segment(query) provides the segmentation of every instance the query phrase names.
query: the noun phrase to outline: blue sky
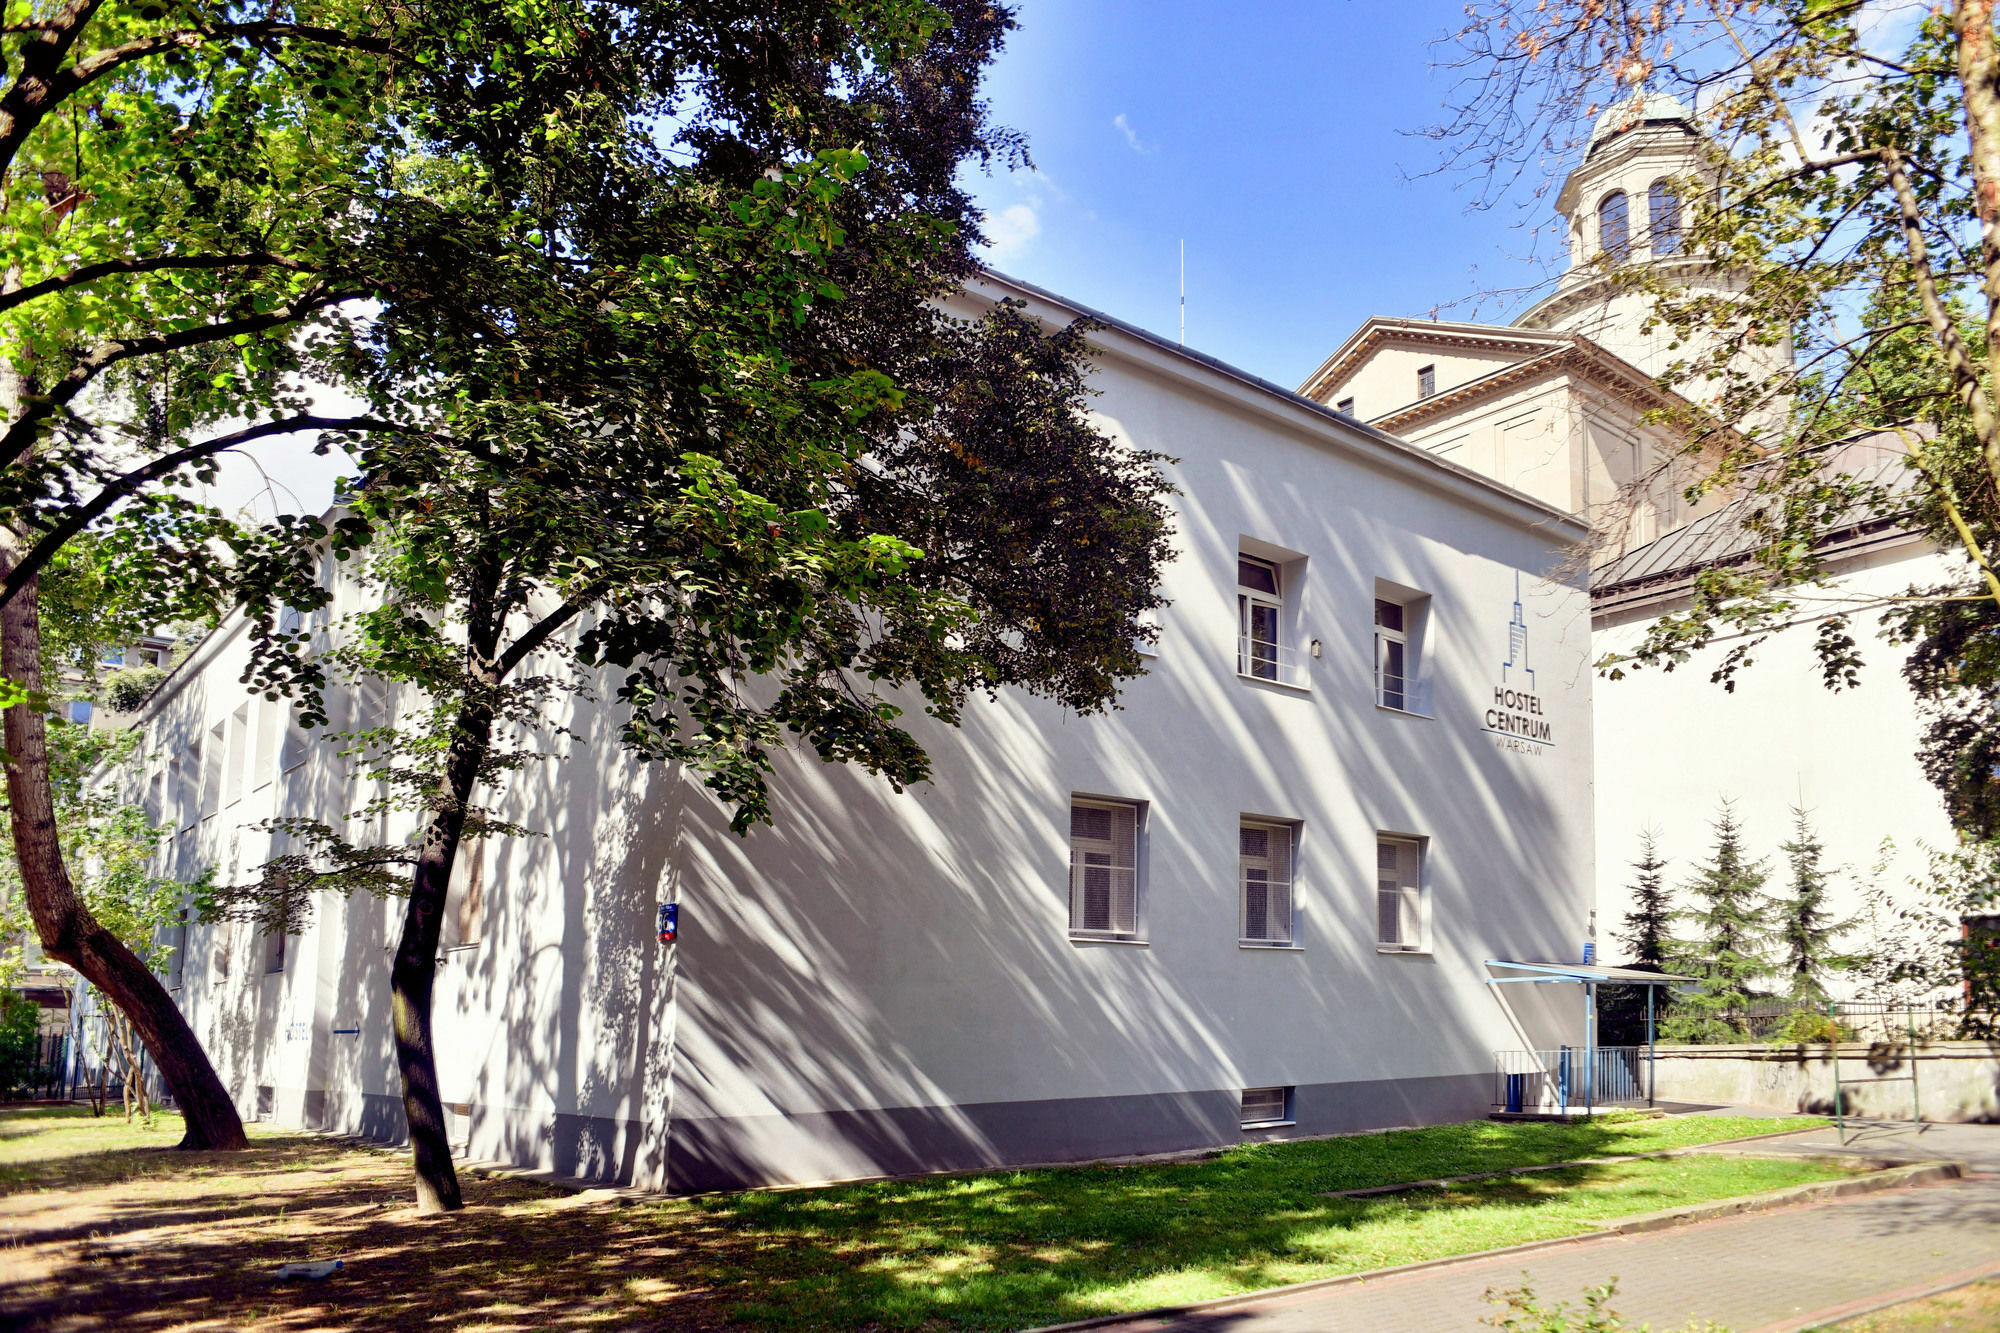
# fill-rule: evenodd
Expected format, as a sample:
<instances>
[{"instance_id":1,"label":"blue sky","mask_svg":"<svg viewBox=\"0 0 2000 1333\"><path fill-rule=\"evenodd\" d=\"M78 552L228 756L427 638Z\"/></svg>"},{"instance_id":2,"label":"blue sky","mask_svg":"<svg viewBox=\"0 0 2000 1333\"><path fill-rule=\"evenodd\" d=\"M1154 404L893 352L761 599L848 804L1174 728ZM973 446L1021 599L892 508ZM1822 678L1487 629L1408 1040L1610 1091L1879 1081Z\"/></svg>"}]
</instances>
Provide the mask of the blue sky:
<instances>
[{"instance_id":1,"label":"blue sky","mask_svg":"<svg viewBox=\"0 0 2000 1333\"><path fill-rule=\"evenodd\" d=\"M1430 44L1463 18L1462 0L1324 0L1319 4L1199 3L1187 0L1018 0L1020 25L990 74L987 91L995 120L1027 134L1035 172L970 177L996 243L988 259L995 267L1169 337L1177 336L1177 243L1187 239L1189 345L1287 387L1296 385L1369 314L1427 316L1434 307L1539 278L1519 212L1468 214L1472 183L1460 174L1435 175L1439 149L1416 133L1437 120L1452 76L1430 67L1449 53ZM342 454L315 459L282 441L227 459L212 498L232 510L316 512L329 502L334 478L351 467ZM1442 309L1446 318L1504 318L1503 304Z\"/></svg>"},{"instance_id":2,"label":"blue sky","mask_svg":"<svg viewBox=\"0 0 2000 1333\"><path fill-rule=\"evenodd\" d=\"M1020 0L1017 30L988 80L994 119L1026 133L1037 171L972 179L994 241L992 266L1169 337L1177 336L1177 243L1187 239L1188 345L1287 386L1296 385L1369 314L1428 316L1433 306L1539 278L1520 210L1468 214L1472 192L1463 174L1427 175L1440 163L1438 146L1414 133L1437 121L1453 76L1431 65L1449 54L1430 45L1463 18L1463 0L1335 0L1320 4L1196 3L1191 0ZM1503 305L1488 301L1477 317L1503 318ZM1474 307L1458 306L1442 317L1473 318Z\"/></svg>"}]
</instances>

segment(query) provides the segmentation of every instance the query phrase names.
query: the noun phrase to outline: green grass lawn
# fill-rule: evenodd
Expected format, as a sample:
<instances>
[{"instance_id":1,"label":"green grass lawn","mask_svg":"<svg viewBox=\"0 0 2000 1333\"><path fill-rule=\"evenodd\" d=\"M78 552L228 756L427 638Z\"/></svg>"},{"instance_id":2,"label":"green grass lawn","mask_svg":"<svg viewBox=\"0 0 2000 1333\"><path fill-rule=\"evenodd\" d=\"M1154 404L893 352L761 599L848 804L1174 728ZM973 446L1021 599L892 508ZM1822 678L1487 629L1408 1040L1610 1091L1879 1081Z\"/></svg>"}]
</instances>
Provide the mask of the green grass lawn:
<instances>
[{"instance_id":1,"label":"green grass lawn","mask_svg":"<svg viewBox=\"0 0 2000 1333\"><path fill-rule=\"evenodd\" d=\"M1011 1329L1211 1297L1588 1231L1594 1221L1833 1177L1839 1168L1805 1160L1699 1156L1605 1163L1353 1200L1329 1192L1693 1145L1780 1129L1773 1121L1713 1118L1560 1124L1474 1124L1232 1149L1192 1162L998 1172L608 1206L520 1180L465 1178L468 1209L448 1220L418 1220L410 1210L407 1158L256 1125L249 1153L172 1153L181 1126L168 1115L149 1131L114 1118L28 1110L0 1113L0 1204L19 1271L42 1275L0 1291L0 1301L149 1333L199 1322L270 1333L301 1327L527 1329L581 1323L656 1329ZM145 1231L147 1265L93 1261L75 1236ZM272 1284L268 1271L291 1259L344 1257L345 1271L324 1284Z\"/></svg>"},{"instance_id":2,"label":"green grass lawn","mask_svg":"<svg viewBox=\"0 0 2000 1333\"><path fill-rule=\"evenodd\" d=\"M1703 1118L1581 1125L1476 1123L1301 1143L1248 1146L1193 1164L1039 1170L719 1197L660 1205L661 1222L691 1212L749 1246L726 1247L745 1266L735 1318L777 1328L928 1327L1009 1328L1191 1301L1587 1231L1593 1221L1831 1178L1839 1169L1797 1160L1698 1157L1600 1165L1365 1199L1329 1198L1326 1192L1683 1146L1774 1131L1771 1121Z\"/></svg>"}]
</instances>

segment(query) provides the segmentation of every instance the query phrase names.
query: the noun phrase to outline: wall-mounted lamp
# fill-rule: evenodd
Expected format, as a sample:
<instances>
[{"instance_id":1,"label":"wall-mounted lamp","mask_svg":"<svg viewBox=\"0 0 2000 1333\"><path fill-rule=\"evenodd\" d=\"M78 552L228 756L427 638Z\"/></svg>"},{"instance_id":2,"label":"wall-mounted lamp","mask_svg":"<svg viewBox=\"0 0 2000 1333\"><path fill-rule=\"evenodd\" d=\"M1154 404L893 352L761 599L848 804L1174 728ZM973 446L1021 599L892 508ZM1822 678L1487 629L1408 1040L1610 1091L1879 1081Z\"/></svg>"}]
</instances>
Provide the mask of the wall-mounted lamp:
<instances>
[{"instance_id":1,"label":"wall-mounted lamp","mask_svg":"<svg viewBox=\"0 0 2000 1333\"><path fill-rule=\"evenodd\" d=\"M1315 659L1321 658L1322 652L1321 640L1314 638L1310 643L1310 650L1311 656Z\"/></svg>"}]
</instances>

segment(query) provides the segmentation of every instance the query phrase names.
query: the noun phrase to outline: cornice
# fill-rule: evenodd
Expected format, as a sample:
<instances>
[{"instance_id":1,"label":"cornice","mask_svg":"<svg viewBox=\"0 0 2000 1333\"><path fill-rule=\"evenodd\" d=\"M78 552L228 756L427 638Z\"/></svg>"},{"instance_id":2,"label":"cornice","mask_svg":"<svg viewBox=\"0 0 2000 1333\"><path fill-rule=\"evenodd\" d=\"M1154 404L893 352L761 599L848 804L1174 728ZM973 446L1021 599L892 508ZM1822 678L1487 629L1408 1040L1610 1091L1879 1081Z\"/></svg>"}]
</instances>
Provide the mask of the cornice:
<instances>
[{"instance_id":1,"label":"cornice","mask_svg":"<svg viewBox=\"0 0 2000 1333\"><path fill-rule=\"evenodd\" d=\"M1387 346L1400 344L1482 351L1526 351L1532 360L1537 350L1569 335L1552 331L1521 328L1513 325L1486 325L1372 317L1301 385L1297 393L1320 401L1321 386L1344 379L1363 362Z\"/></svg>"},{"instance_id":2,"label":"cornice","mask_svg":"<svg viewBox=\"0 0 2000 1333\"><path fill-rule=\"evenodd\" d=\"M1672 391L1664 390L1630 364L1579 334L1562 335L1566 345L1546 354L1499 369L1473 381L1372 419L1369 423L1394 434L1412 429L1505 389L1563 371L1574 371L1644 411L1687 406L1689 401Z\"/></svg>"}]
</instances>

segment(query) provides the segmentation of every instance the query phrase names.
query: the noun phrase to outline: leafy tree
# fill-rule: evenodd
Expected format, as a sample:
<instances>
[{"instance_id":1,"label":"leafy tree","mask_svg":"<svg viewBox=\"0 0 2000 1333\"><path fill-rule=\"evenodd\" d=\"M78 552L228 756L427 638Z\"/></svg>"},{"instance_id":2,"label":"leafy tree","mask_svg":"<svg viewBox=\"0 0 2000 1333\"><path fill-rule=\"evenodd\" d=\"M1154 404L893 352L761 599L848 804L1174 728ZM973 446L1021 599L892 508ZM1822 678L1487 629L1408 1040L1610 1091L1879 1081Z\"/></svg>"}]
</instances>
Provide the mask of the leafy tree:
<instances>
[{"instance_id":1,"label":"leafy tree","mask_svg":"<svg viewBox=\"0 0 2000 1333\"><path fill-rule=\"evenodd\" d=\"M1679 256L1595 260L1608 291L1643 296L1681 356L1664 378L1696 387L1701 405L1675 417L1704 473L1693 489L1736 495L1750 543L1696 575L1687 609L1659 619L1633 654L1601 664L1613 675L1636 666L1681 664L1697 649L1729 642L1713 675L1726 685L1768 635L1796 625L1814 625L1826 684L1841 689L1859 679L1854 617L1878 609L1915 648L1908 675L1931 715L1922 757L1963 833L1984 840L2000 818L1994 763L2000 746L2000 404L1994 399L2000 359L2000 49L1992 6L1964 2L1911 10L1887 0L1751 5L1715 0L1655 8L1580 0L1487 0L1471 7L1456 40L1463 81L1441 136L1453 162L1474 169L1491 204L1541 163L1573 161L1589 121L1640 87L1675 93L1698 109L1712 148L1678 188L1688 204ZM1879 519L1912 525L1964 562L1948 585L1881 595L1823 595L1831 535ZM1675 279L1689 261L1707 261L1734 276L1732 292L1689 293ZM1901 454L1905 467L1858 465L1850 442L1871 434ZM1792 339L1797 368L1773 376L1758 353Z\"/></svg>"},{"instance_id":2,"label":"leafy tree","mask_svg":"<svg viewBox=\"0 0 2000 1333\"><path fill-rule=\"evenodd\" d=\"M613 667L630 749L687 765L734 807L737 830L770 817L765 783L772 749L796 739L830 762L856 762L899 787L926 777L929 762L891 693L909 687L938 722L955 724L969 695L1013 685L1083 711L1111 705L1119 681L1136 673L1169 533L1158 459L1119 450L1086 421L1087 328L1043 329L1012 306L964 312L978 218L956 181L962 163L1013 149L976 100L977 76L1009 25L1004 10L966 3L768 10L750 26L776 59L743 67L735 30L712 32L696 11L638 14L650 28L607 65L587 43L588 95L560 61L505 81L505 94L468 88L458 159L431 172L432 188L448 201L471 189L512 209L475 236L436 238L453 256L449 286L427 304L384 307L338 354L375 418L402 423L354 442L362 469L338 522L285 520L243 546L238 576L252 609L254 688L299 692L313 721L328 673L407 685L424 705L349 736L350 749L422 818L415 847L359 848L330 824L288 824L298 844L252 884L217 889L206 910L295 925L321 888L380 890L395 866L408 865L408 905L390 976L421 1210L459 1204L437 1093L429 1013L443 903L461 840L500 832L478 795L538 752L510 737L557 726L549 706L579 669ZM357 564L380 604L352 618L331 653L317 657L281 612L325 605L324 552ZM520 45L519 17L491 13L498 46ZM673 152L659 145L663 107L675 109Z\"/></svg>"},{"instance_id":3,"label":"leafy tree","mask_svg":"<svg viewBox=\"0 0 2000 1333\"><path fill-rule=\"evenodd\" d=\"M145 809L122 796L119 779L137 747L137 733L105 731L64 723L49 729L51 789L66 863L79 868L75 887L85 909L154 975L163 977L176 948L185 895L206 885L205 873L190 886L156 872L157 861L172 831L158 827ZM112 997L86 979L80 984L95 997L104 1022L100 1069L105 1081L117 1074L123 1086L127 1116L150 1114L150 1096L139 1074L141 1045L133 1022ZM24 877L17 863L0 861L0 903L10 908L24 900ZM23 934L16 925L0 959L0 970L18 971L26 949ZM0 805L0 826L12 824L12 805Z\"/></svg>"},{"instance_id":4,"label":"leafy tree","mask_svg":"<svg viewBox=\"0 0 2000 1333\"><path fill-rule=\"evenodd\" d=\"M1656 830L1648 828L1641 832L1640 858L1632 865L1638 875L1632 887L1633 907L1624 917L1617 938L1626 949L1631 964L1664 969L1672 939L1673 912L1670 890L1664 885L1664 871L1669 863L1658 854Z\"/></svg>"},{"instance_id":5,"label":"leafy tree","mask_svg":"<svg viewBox=\"0 0 2000 1333\"><path fill-rule=\"evenodd\" d=\"M1778 973L1790 976L1790 995L1798 1001L1823 1006L1827 1000L1826 981L1832 973L1853 968L1857 959L1836 949L1836 942L1856 926L1855 919L1836 919L1830 912L1831 877L1822 864L1824 851L1805 809L1794 807L1794 836L1780 847L1786 857L1789 873L1788 892L1773 904Z\"/></svg>"},{"instance_id":6,"label":"leafy tree","mask_svg":"<svg viewBox=\"0 0 2000 1333\"><path fill-rule=\"evenodd\" d=\"M199 2L110 8L94 0L30 1L0 32L0 179L13 180L0 215L0 610L0 665L10 682L6 726L17 855L43 944L117 994L188 1112L189 1146L241 1145L241 1128L214 1073L162 989L81 907L54 833L41 710L39 575L69 540L95 525L119 548L132 584L222 595L257 541L188 501L175 484L212 475L219 455L261 439L401 437L415 450L491 445L488 430L437 430L446 417L422 386L459 385L476 412L503 375L519 404L559 398L563 374L598 357L591 384L616 379L615 356L638 355L688 372L635 423L708 446L745 424L769 438L801 383L863 417L903 392L884 373L905 359L904 334L970 274L978 220L955 177L967 161L1020 160L1016 138L985 126L977 75L1011 22L1006 9L970 0L603 5L577 0L513 9L448 0L416 9L350 0L300 0L275 8ZM352 388L381 414L322 415L312 407L316 385ZM822 329L801 357L787 343L802 323ZM525 445L485 461L534 468ZM695 369L721 369L739 379L705 384ZM764 360L736 356L761 338Z\"/></svg>"},{"instance_id":7,"label":"leafy tree","mask_svg":"<svg viewBox=\"0 0 2000 1333\"><path fill-rule=\"evenodd\" d=\"M1682 889L1694 903L1678 916L1694 933L1678 944L1676 965L1702 982L1696 993L1679 996L1669 1029L1682 1039L1717 1040L1740 1033L1754 984L1773 971L1763 955L1772 935L1769 906L1762 889L1769 874L1764 864L1748 857L1732 805L1724 801L1712 826L1714 841L1709 857Z\"/></svg>"},{"instance_id":8,"label":"leafy tree","mask_svg":"<svg viewBox=\"0 0 2000 1333\"><path fill-rule=\"evenodd\" d=\"M40 1043L40 1007L33 1001L13 989L0 989L0 1097L6 1097L34 1082L39 1071Z\"/></svg>"}]
</instances>

